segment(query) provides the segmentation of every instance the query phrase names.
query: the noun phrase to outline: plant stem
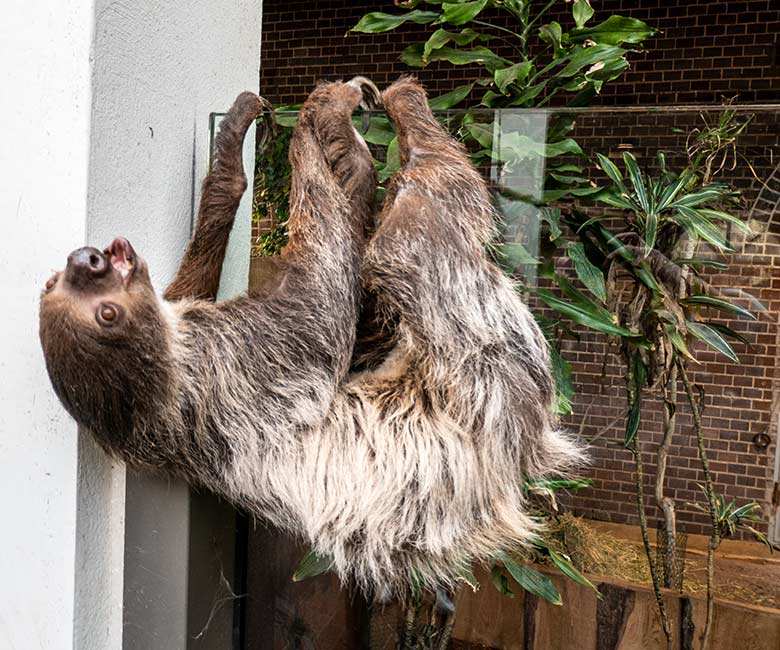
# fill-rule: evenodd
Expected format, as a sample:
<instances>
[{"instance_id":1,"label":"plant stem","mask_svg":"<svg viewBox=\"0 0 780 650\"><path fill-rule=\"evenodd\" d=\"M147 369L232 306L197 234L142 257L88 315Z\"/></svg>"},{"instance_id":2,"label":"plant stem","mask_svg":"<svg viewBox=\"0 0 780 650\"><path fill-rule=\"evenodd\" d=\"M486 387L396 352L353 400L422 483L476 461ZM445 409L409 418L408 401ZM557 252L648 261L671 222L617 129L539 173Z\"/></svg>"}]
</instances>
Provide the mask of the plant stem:
<instances>
[{"instance_id":1,"label":"plant stem","mask_svg":"<svg viewBox=\"0 0 780 650\"><path fill-rule=\"evenodd\" d=\"M635 463L636 475L636 500L642 538L645 552L648 562L655 596L663 629L667 642L667 649L672 650L673 645L670 625L661 588L659 576L653 560L653 552L649 540L647 519L644 507L644 490L643 486L644 472L638 440L638 436L635 436L629 448L633 455Z\"/></svg>"},{"instance_id":2,"label":"plant stem","mask_svg":"<svg viewBox=\"0 0 780 650\"><path fill-rule=\"evenodd\" d=\"M649 569L662 626L667 642L667 650L672 650L672 638L670 625L666 610L657 569L654 562L653 553L649 539L647 519L644 506L644 472L639 443L638 431L632 439L628 448L633 455L635 466L635 488L636 502L642 538ZM634 365L629 358L627 366L627 389L629 404L633 404L634 400L641 399L641 389L636 386L634 371Z\"/></svg>"},{"instance_id":3,"label":"plant stem","mask_svg":"<svg viewBox=\"0 0 780 650\"><path fill-rule=\"evenodd\" d=\"M701 650L706 650L707 644L712 623L713 609L714 563L714 552L720 544L720 534L714 488L704 441L700 407L693 393L693 389L683 363L678 361L679 374L684 387L688 401L692 410L699 455L703 470L705 482L704 488L710 515L712 529L708 546L707 558L706 615L705 626L701 636Z\"/></svg>"},{"instance_id":4,"label":"plant stem","mask_svg":"<svg viewBox=\"0 0 780 650\"><path fill-rule=\"evenodd\" d=\"M664 587L669 588L673 587L672 580L678 569L676 554L676 528L675 505L672 498L665 496L664 491L668 458L676 423L677 369L674 365L670 370L666 389L664 393L664 411L663 438L657 449L657 468L655 488L655 496L656 504L663 514L666 551L663 558L663 577Z\"/></svg>"}]
</instances>

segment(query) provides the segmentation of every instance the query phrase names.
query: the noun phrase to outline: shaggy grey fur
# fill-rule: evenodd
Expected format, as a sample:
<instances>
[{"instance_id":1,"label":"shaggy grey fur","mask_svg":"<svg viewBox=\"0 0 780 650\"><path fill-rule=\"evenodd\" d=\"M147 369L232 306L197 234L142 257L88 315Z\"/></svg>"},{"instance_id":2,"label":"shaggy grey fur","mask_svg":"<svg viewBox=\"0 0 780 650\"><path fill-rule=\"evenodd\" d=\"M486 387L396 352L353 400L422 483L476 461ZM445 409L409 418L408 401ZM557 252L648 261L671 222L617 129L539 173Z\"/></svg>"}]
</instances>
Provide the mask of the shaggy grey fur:
<instances>
[{"instance_id":1,"label":"shaggy grey fur","mask_svg":"<svg viewBox=\"0 0 780 650\"><path fill-rule=\"evenodd\" d=\"M216 169L205 183L197 229L180 275L162 300L153 293L144 263L124 240L117 240L103 253L108 269L82 268L75 262L51 280L41 302L41 338L52 382L68 411L94 434L107 451L135 465L173 473L211 489L241 507L305 539L320 554L331 556L338 575L379 596L404 596L410 587L453 587L463 566L529 542L537 527L528 513L522 478L561 473L581 460L580 447L557 430L552 411L553 388L544 338L511 283L484 255L496 218L486 186L463 151L434 120L420 85L404 78L383 92L383 102L398 131L402 170L395 176L375 225L371 209L376 181L370 153L351 125L351 114L373 87L364 79L318 86L302 108L291 144L292 184L289 237L276 287L214 305L215 279L197 280L197 265L222 263L205 257L225 235L245 183L240 165L240 137L263 106L255 96L242 95L221 126ZM357 363L354 357L362 289L369 297L368 339L380 332L384 344Z\"/></svg>"}]
</instances>

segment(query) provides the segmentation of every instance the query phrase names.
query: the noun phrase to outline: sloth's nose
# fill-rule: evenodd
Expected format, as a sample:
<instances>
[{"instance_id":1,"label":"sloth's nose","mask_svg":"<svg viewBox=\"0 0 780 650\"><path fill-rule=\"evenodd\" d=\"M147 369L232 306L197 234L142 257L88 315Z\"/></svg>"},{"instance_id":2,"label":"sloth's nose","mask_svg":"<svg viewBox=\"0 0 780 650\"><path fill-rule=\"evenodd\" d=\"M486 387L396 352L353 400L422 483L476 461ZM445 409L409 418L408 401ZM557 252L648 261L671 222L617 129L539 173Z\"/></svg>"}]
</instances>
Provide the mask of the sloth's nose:
<instances>
[{"instance_id":1,"label":"sloth's nose","mask_svg":"<svg viewBox=\"0 0 780 650\"><path fill-rule=\"evenodd\" d=\"M66 277L70 283L76 286L84 286L89 280L99 278L106 275L110 267L109 263L105 256L97 249L93 247L83 247L72 252L67 258Z\"/></svg>"}]
</instances>

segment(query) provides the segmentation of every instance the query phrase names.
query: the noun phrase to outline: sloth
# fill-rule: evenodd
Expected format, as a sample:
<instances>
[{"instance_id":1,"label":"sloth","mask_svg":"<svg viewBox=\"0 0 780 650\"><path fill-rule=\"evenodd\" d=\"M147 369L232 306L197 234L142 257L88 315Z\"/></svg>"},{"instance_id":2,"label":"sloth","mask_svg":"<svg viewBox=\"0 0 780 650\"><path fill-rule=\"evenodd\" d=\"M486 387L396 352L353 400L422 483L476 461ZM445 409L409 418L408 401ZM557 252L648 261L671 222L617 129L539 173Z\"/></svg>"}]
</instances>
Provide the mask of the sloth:
<instances>
[{"instance_id":1,"label":"sloth","mask_svg":"<svg viewBox=\"0 0 780 650\"><path fill-rule=\"evenodd\" d=\"M486 185L463 149L435 120L422 87L414 79L402 78L382 92L381 101L397 132L401 169L390 182L382 208L375 214L376 175L370 151L352 125L353 111L381 99L370 81L360 78L317 86L301 109L290 145L291 179L289 238L273 282L256 292L215 304L220 268L238 202L247 185L241 162L241 145L247 128L267 106L251 92L240 95L222 123L216 141L216 160L204 182L195 231L175 280L160 298L152 288L146 263L122 237L103 250L87 247L71 252L65 269L48 280L40 302L40 337L51 382L65 409L112 455L140 468L178 476L307 541L318 555L330 558L337 575L379 598L408 596L411 588L453 589L465 568L530 543L538 531L524 491L524 479L557 475L578 465L584 456L578 444L557 428L552 406L554 391L544 337L512 283L484 252L495 235L496 215Z\"/></svg>"}]
</instances>

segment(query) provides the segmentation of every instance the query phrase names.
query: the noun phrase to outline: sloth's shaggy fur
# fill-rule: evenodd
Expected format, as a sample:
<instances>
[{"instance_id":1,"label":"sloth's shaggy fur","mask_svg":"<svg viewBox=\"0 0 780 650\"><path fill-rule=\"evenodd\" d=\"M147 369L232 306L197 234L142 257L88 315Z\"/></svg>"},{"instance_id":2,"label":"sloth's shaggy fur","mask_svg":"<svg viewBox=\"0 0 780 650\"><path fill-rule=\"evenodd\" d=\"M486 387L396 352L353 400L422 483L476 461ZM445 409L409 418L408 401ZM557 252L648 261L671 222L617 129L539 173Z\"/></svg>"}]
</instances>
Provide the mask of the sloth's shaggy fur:
<instances>
[{"instance_id":1,"label":"sloth's shaggy fur","mask_svg":"<svg viewBox=\"0 0 780 650\"><path fill-rule=\"evenodd\" d=\"M276 287L217 304L196 298L213 298L215 279L199 280L197 264L221 265L222 247L214 259L203 259L225 236L245 183L240 163L240 138L262 106L256 96L242 95L223 123L217 144L218 161L205 185L196 232L179 276L162 301L154 294L143 262L121 241L105 249L112 268L90 285L70 265L42 295L41 337L52 382L65 406L110 452L133 464L177 474L306 539L319 554L331 556L339 575L380 596L405 595L410 587L453 587L463 566L528 542L537 528L527 512L522 479L563 472L581 459L580 447L557 430L551 407L554 392L544 338L510 282L484 255L496 218L486 186L461 147L436 123L420 85L404 78L383 92L383 103L397 130L402 168L393 180L375 225L371 211L375 180L371 155L351 124L351 114L370 85L364 80L318 86L301 110L291 144L292 182L290 236ZM370 336L381 330L383 344L353 364L362 289L371 299ZM94 311L109 302L120 313L108 327ZM122 274L127 257L133 272Z\"/></svg>"}]
</instances>

